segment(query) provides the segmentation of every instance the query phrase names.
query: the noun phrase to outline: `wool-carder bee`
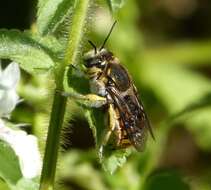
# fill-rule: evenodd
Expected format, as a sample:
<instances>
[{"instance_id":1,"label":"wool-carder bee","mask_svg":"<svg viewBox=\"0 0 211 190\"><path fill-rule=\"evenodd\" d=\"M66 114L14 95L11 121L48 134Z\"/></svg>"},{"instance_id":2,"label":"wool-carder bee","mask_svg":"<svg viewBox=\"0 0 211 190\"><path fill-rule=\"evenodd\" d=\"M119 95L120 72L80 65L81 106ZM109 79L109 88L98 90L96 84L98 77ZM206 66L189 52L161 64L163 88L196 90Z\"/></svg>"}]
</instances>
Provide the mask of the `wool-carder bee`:
<instances>
[{"instance_id":1,"label":"wool-carder bee","mask_svg":"<svg viewBox=\"0 0 211 190\"><path fill-rule=\"evenodd\" d=\"M95 48L84 55L84 65L85 65L90 83L90 88L91 92L95 95L88 95L85 99L91 100L98 99L98 103L94 103L90 106L99 107L103 105L103 103L107 105L109 121L109 126L105 135L103 138L102 143L100 150L103 151L103 148L107 143L111 135L114 134L116 138L116 148L125 148L129 146L134 146L136 150L141 151L145 143L148 130L154 139L153 133L151 128L146 114L144 110L143 106L138 97L137 91L128 72L120 63L119 59L113 55L113 53L105 49L104 47L117 21L115 21L110 30L102 46L98 49L90 40L89 43ZM97 98L96 99L96 94L102 97Z\"/></svg>"}]
</instances>

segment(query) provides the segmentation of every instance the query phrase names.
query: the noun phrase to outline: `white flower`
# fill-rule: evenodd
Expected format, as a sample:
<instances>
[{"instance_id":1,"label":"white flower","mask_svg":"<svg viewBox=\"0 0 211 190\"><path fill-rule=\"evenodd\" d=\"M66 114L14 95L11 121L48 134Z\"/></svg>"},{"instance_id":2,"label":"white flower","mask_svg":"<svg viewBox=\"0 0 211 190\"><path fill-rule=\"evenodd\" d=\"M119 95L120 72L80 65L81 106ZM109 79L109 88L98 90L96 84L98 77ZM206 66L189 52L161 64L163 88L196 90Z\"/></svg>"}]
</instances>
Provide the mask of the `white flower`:
<instances>
[{"instance_id":1,"label":"white flower","mask_svg":"<svg viewBox=\"0 0 211 190\"><path fill-rule=\"evenodd\" d=\"M41 167L42 166L41 157L38 147L37 139L35 136L31 135L27 135L27 133L21 130L14 130L10 128L5 126L2 120L0 118L0 139L6 142L12 147L16 154L19 159L19 162L22 173L25 178L32 178L37 176L40 175Z\"/></svg>"},{"instance_id":2,"label":"white flower","mask_svg":"<svg viewBox=\"0 0 211 190\"><path fill-rule=\"evenodd\" d=\"M42 166L41 161L41 156L38 147L37 138L32 135L27 135L27 133L21 130L14 130L10 128L5 126L4 122L0 119L0 139L8 143L14 151L19 159L19 162L22 173L25 178L32 178L40 175L41 167ZM3 71L1 68L1 62L0 65L0 118L3 117L8 116L15 107L19 100L19 97L16 92L17 85L20 79L20 70L18 64L13 62L7 66Z\"/></svg>"},{"instance_id":3,"label":"white flower","mask_svg":"<svg viewBox=\"0 0 211 190\"><path fill-rule=\"evenodd\" d=\"M5 68L7 69L2 70L0 62L0 117L4 116L8 116L10 113L15 107L18 102L19 98L16 92L16 88L19 80L20 78L20 70L18 64L14 62L12 62Z\"/></svg>"},{"instance_id":4,"label":"white flower","mask_svg":"<svg viewBox=\"0 0 211 190\"><path fill-rule=\"evenodd\" d=\"M0 135L1 133L2 128L4 128L4 124L2 120L0 118Z\"/></svg>"}]
</instances>

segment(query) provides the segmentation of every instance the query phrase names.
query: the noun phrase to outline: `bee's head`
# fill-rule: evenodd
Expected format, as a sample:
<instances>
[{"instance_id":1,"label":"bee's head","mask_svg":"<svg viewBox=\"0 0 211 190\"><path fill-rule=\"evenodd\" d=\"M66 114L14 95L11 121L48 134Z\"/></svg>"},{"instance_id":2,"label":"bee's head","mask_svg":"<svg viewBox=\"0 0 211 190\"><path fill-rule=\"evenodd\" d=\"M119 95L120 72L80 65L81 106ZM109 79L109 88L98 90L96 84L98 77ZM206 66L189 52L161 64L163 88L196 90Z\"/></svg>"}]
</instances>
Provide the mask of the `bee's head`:
<instances>
[{"instance_id":1,"label":"bee's head","mask_svg":"<svg viewBox=\"0 0 211 190\"><path fill-rule=\"evenodd\" d=\"M105 49L104 48L100 50L95 49L90 51L85 54L84 59L84 64L86 68L94 68L92 67L102 68L102 69L106 66L107 62L113 58L113 54Z\"/></svg>"},{"instance_id":2,"label":"bee's head","mask_svg":"<svg viewBox=\"0 0 211 190\"><path fill-rule=\"evenodd\" d=\"M116 21L115 21L112 26L109 32L102 45L98 50L96 46L93 42L89 41L88 41L94 49L85 54L84 59L84 63L85 67L90 68L96 67L97 68L101 68L101 69L105 67L106 63L113 58L113 54L105 49L104 47L114 27L116 23Z\"/></svg>"}]
</instances>

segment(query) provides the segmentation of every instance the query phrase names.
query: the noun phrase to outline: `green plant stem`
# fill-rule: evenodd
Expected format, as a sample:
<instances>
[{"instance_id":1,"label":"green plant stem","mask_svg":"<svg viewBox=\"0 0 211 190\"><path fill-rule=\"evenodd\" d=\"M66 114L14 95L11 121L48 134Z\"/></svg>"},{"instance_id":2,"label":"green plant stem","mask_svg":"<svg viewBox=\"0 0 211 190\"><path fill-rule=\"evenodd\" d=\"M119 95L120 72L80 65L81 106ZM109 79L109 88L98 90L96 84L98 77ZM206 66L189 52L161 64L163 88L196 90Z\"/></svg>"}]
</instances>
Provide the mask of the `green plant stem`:
<instances>
[{"instance_id":1,"label":"green plant stem","mask_svg":"<svg viewBox=\"0 0 211 190\"><path fill-rule=\"evenodd\" d=\"M53 190L54 186L54 182L56 169L57 157L58 157L59 145L60 135L63 123L67 98L61 95L61 91L65 90L64 89L63 84L65 74L66 66L70 64L76 64L77 58L77 54L82 38L89 5L89 0L78 0L74 10L71 24L69 32L68 45L65 53L65 57L63 62L59 64L55 70L55 74L56 90L55 90L51 116L49 124L49 128L43 163L43 167L42 172L40 184L40 190Z\"/></svg>"},{"instance_id":2,"label":"green plant stem","mask_svg":"<svg viewBox=\"0 0 211 190\"><path fill-rule=\"evenodd\" d=\"M69 35L68 47L66 52L65 61L68 64L75 64L79 46L84 30L87 14L86 15L89 5L90 0L78 0L78 4L76 7L77 11L74 12L74 15L72 19L72 23Z\"/></svg>"},{"instance_id":3,"label":"green plant stem","mask_svg":"<svg viewBox=\"0 0 211 190\"><path fill-rule=\"evenodd\" d=\"M55 174L57 158L59 147L59 143L60 133L63 121L65 111L66 101L66 97L62 97L59 92L55 92L54 97L53 108L51 114L51 119L50 121L48 134L46 147L44 159L42 174L41 179L41 184L40 189L43 190L51 190L53 189L53 185ZM52 139L53 136L53 141Z\"/></svg>"}]
</instances>

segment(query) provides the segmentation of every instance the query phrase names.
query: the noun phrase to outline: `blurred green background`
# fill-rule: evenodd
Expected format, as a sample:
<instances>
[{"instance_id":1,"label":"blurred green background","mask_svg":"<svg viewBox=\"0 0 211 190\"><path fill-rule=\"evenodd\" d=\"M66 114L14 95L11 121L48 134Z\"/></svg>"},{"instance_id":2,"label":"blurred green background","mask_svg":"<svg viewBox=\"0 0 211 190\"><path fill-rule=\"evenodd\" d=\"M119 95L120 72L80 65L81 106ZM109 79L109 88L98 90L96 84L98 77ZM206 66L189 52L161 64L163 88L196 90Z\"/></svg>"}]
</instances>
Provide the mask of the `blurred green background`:
<instances>
[{"instance_id":1,"label":"blurred green background","mask_svg":"<svg viewBox=\"0 0 211 190\"><path fill-rule=\"evenodd\" d=\"M62 139L62 148L59 160L57 177L58 181L58 189L67 190L136 190L140 189L153 190L178 189L211 190L211 64L211 1L207 0L125 0L122 8L114 14L114 18L112 18L108 8L103 0L98 0L92 7L90 11L91 24L83 42L85 48L81 50L81 54L90 48L86 43L86 39L90 39L100 46L115 18L118 22L108 42L107 46L121 61L128 69L134 80L153 127L156 140L148 139L147 147L143 153L134 152L129 157L127 163L112 175L102 170L101 166L98 162L91 131L81 109L73 102L69 102L71 120L67 120ZM42 153L44 148L50 104L49 97L53 88L52 82L44 75L31 76L22 70L22 79L19 89L19 94L24 100L13 113L12 120L17 123L29 123L29 127L24 127L25 130L38 136ZM21 0L17 1L8 0L0 2L0 28L28 30L35 27L36 1ZM0 189L6 189L2 181L0 181Z\"/></svg>"}]
</instances>

